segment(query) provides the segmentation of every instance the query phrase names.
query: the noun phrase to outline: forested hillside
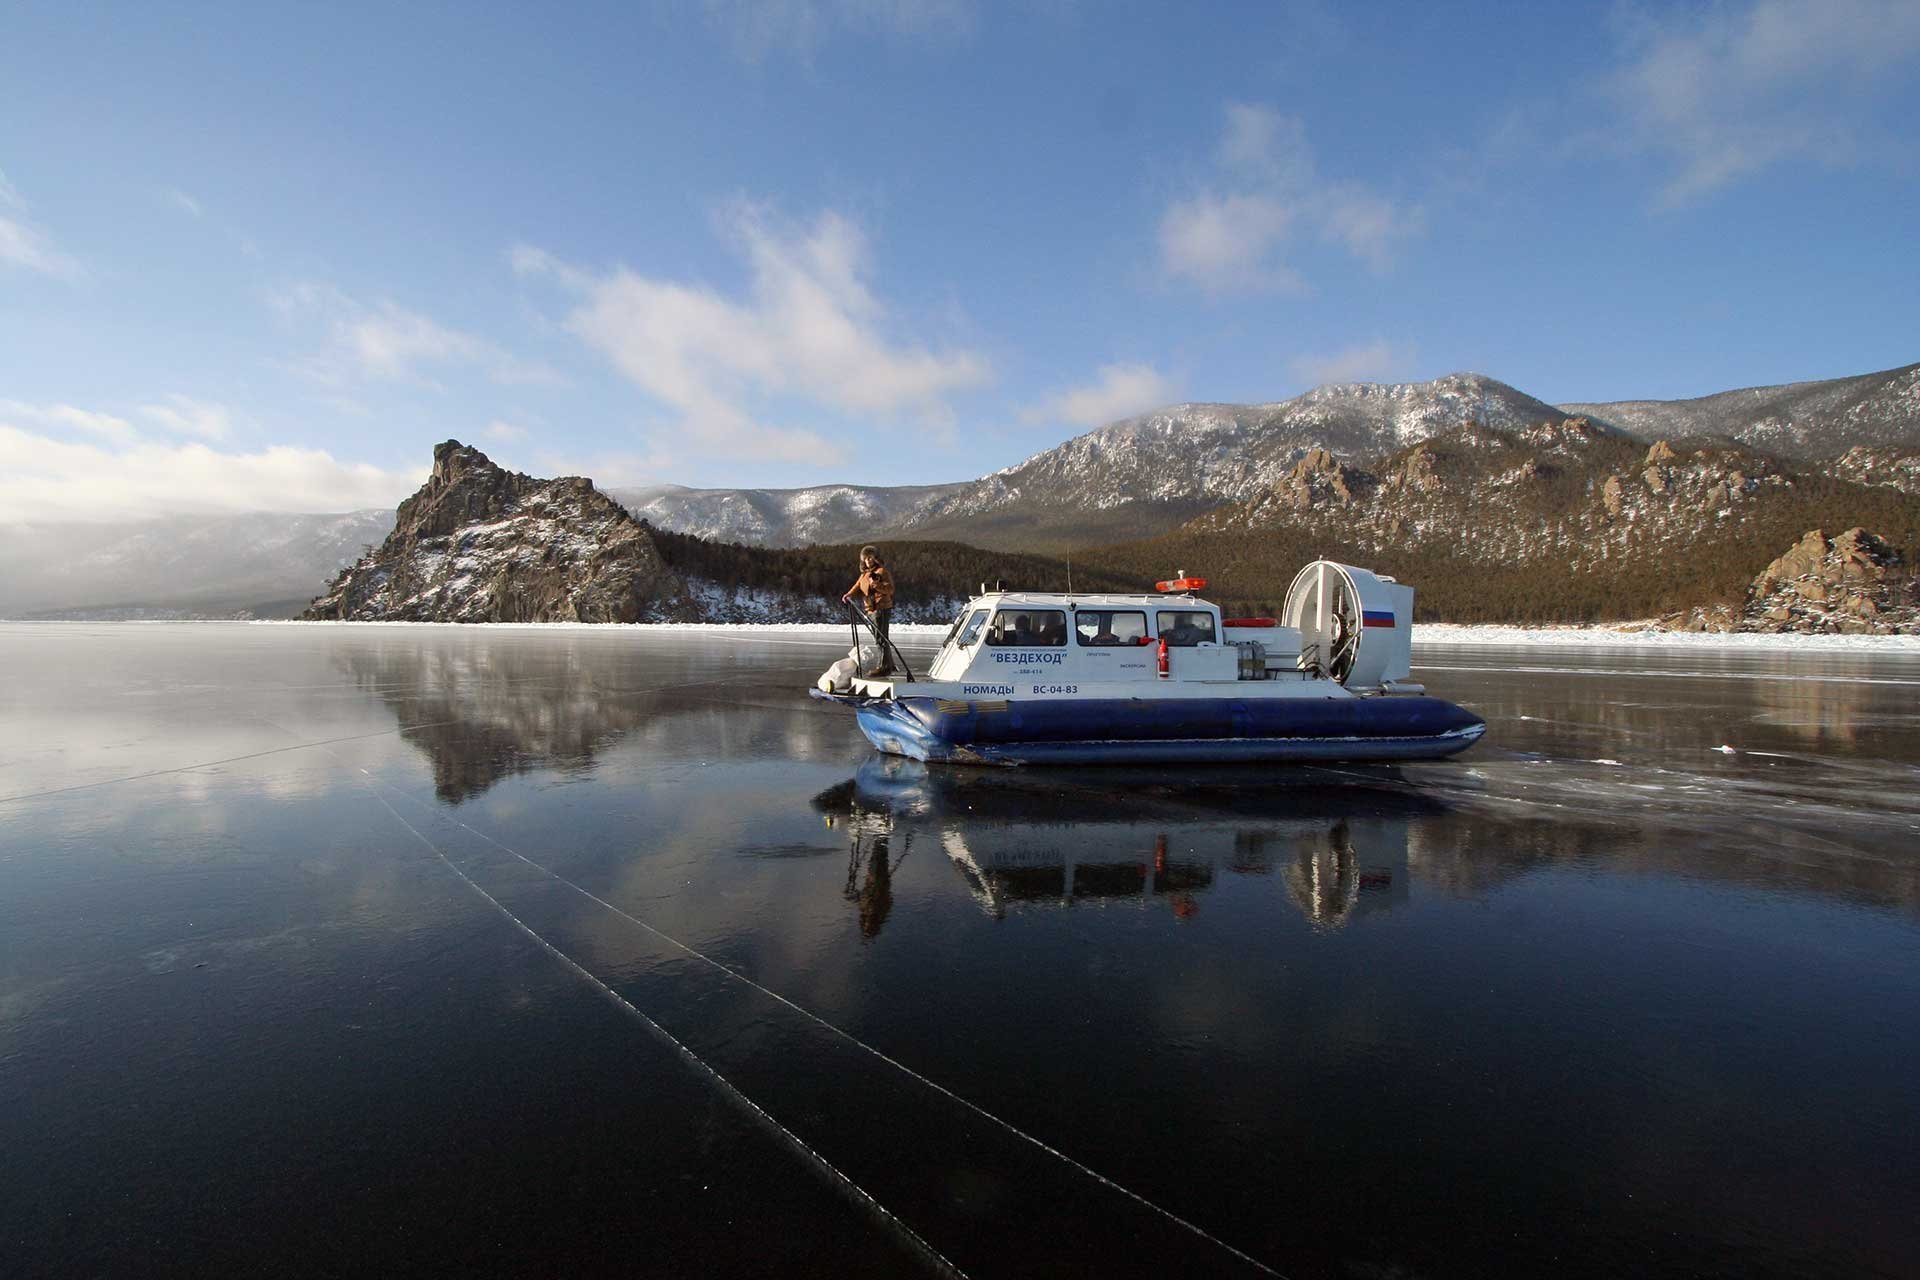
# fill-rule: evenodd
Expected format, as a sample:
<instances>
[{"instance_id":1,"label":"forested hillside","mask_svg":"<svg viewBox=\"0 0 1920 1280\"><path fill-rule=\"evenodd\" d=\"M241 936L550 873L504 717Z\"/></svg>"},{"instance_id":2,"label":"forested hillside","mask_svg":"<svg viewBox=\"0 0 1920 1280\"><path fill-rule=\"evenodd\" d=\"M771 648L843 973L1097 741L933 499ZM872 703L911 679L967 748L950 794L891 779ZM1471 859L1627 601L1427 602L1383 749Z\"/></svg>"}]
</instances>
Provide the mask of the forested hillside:
<instances>
[{"instance_id":1,"label":"forested hillside","mask_svg":"<svg viewBox=\"0 0 1920 1280\"><path fill-rule=\"evenodd\" d=\"M795 599L836 602L858 576L858 544L817 545L800 548L769 548L719 542L646 525L665 562L680 575ZM886 561L896 581L898 603L903 606L966 598L983 582L1004 581L1009 588L1061 590L1067 586L1069 567L1065 560L1015 552L988 551L954 542L890 542L884 542ZM1140 578L1081 565L1076 556L1071 567L1073 586L1080 590L1140 590L1147 584Z\"/></svg>"},{"instance_id":2,"label":"forested hillside","mask_svg":"<svg viewBox=\"0 0 1920 1280\"><path fill-rule=\"evenodd\" d=\"M1684 549L1594 565L1553 558L1504 563L1479 559L1465 545L1473 535L1463 530L1461 551L1434 546L1361 545L1353 539L1295 528L1223 531L1184 530L1158 538L1076 553L1109 574L1139 582L1182 568L1210 578L1210 597L1234 610L1269 614L1278 608L1297 569L1316 558L1332 558L1389 574L1416 588L1416 616L1423 621L1522 623L1583 623L1654 617L1711 604L1738 605L1757 574L1812 528L1834 533L1860 524L1887 539L1910 569L1920 544L1920 515L1914 502L1864 502L1836 487L1774 512L1737 536L1709 528Z\"/></svg>"}]
</instances>

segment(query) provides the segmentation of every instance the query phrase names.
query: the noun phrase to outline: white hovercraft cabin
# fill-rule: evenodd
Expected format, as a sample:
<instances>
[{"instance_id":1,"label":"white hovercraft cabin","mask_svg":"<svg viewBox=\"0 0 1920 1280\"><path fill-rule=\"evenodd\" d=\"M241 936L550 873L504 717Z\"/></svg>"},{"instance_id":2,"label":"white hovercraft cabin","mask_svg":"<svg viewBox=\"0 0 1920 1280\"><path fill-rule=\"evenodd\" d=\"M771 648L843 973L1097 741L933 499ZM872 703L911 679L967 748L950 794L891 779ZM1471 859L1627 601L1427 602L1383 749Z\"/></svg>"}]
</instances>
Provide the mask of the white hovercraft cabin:
<instances>
[{"instance_id":1,"label":"white hovercraft cabin","mask_svg":"<svg viewBox=\"0 0 1920 1280\"><path fill-rule=\"evenodd\" d=\"M1184 575L1160 584L1157 596L984 590L963 609L923 678L866 679L841 662L820 678L814 696L854 707L862 731L881 750L925 760L998 763L1432 758L1463 750L1484 732L1482 720L1409 684L1413 591L1363 569L1320 560L1296 576L1280 618L1223 618L1218 607L1192 594L1207 583Z\"/></svg>"}]
</instances>

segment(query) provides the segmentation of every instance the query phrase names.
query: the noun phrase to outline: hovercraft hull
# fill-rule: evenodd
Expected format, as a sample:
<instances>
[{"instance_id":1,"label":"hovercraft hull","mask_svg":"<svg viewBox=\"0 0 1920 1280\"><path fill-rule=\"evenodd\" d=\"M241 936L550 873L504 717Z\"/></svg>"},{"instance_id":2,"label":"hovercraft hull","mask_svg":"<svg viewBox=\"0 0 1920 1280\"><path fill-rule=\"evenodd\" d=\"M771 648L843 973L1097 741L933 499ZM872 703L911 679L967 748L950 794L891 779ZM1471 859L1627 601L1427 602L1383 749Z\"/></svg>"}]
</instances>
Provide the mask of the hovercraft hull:
<instances>
[{"instance_id":1,"label":"hovercraft hull","mask_svg":"<svg viewBox=\"0 0 1920 1280\"><path fill-rule=\"evenodd\" d=\"M815 694L853 706L862 732L878 750L922 761L995 764L1246 763L1305 761L1401 761L1445 758L1471 746L1485 732L1483 719L1445 700L1426 697L1287 699L1263 698L966 702L926 697L860 698Z\"/></svg>"}]
</instances>

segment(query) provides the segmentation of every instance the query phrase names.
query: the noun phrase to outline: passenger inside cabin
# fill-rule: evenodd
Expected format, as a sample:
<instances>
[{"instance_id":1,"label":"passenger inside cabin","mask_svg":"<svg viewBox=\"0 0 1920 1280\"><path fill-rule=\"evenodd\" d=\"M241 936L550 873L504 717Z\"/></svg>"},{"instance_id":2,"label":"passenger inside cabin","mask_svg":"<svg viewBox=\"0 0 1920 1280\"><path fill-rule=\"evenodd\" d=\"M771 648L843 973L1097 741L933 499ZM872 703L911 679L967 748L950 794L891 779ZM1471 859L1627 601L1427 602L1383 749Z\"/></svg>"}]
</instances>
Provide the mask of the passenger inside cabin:
<instances>
[{"instance_id":1,"label":"passenger inside cabin","mask_svg":"<svg viewBox=\"0 0 1920 1280\"><path fill-rule=\"evenodd\" d=\"M1078 641L1082 646L1098 647L1136 645L1146 642L1147 633L1146 616L1143 612L1083 609L1076 616L1075 625Z\"/></svg>"},{"instance_id":2,"label":"passenger inside cabin","mask_svg":"<svg viewBox=\"0 0 1920 1280\"><path fill-rule=\"evenodd\" d=\"M989 645L1024 647L1060 647L1066 644L1066 620L1063 612L1052 610L1010 610L997 613L989 629L987 640Z\"/></svg>"},{"instance_id":3,"label":"passenger inside cabin","mask_svg":"<svg viewBox=\"0 0 1920 1280\"><path fill-rule=\"evenodd\" d=\"M1196 611L1163 611L1158 614L1159 634L1169 647L1190 647L1217 641L1211 613Z\"/></svg>"}]
</instances>

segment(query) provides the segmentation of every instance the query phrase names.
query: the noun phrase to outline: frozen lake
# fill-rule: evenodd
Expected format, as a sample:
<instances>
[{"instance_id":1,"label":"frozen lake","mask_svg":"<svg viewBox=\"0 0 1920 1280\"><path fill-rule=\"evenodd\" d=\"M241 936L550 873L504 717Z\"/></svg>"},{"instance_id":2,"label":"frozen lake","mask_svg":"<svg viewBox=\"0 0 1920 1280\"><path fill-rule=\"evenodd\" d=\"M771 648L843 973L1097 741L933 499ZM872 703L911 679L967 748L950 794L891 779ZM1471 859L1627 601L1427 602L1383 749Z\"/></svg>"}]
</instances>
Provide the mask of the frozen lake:
<instances>
[{"instance_id":1,"label":"frozen lake","mask_svg":"<svg viewBox=\"0 0 1920 1280\"><path fill-rule=\"evenodd\" d=\"M1484 744L1443 765L1217 771L944 772L874 757L846 714L808 701L804 687L847 643L831 633L170 625L0 625L0 1244L9 1274L478 1271L550 1274L797 1275L1913 1275L1920 1267L1920 654L1421 646L1414 677L1488 719Z\"/></svg>"}]
</instances>

